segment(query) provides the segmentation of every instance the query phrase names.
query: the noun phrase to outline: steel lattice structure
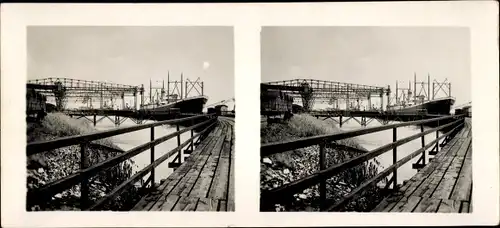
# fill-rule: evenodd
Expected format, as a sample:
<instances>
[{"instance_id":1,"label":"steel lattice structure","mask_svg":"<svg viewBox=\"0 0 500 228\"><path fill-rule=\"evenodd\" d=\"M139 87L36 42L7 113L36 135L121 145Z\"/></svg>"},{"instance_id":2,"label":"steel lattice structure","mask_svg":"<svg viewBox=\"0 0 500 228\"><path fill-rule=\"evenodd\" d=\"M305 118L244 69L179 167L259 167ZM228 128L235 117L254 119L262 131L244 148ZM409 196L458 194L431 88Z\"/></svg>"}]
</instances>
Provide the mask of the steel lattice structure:
<instances>
[{"instance_id":1,"label":"steel lattice structure","mask_svg":"<svg viewBox=\"0 0 500 228\"><path fill-rule=\"evenodd\" d=\"M121 98L123 102L125 96L134 96L134 102L137 103L136 97L138 92L141 96L141 104L143 100L144 88L143 86L135 86L113 83L96 81L65 78L46 78L40 79L28 80L28 84L42 85L37 90L41 93L49 97L54 97L56 101L56 105L58 109L64 109L68 98L82 98L85 100L99 97L101 106L102 108L103 99L107 98L116 99Z\"/></svg>"},{"instance_id":2,"label":"steel lattice structure","mask_svg":"<svg viewBox=\"0 0 500 228\"><path fill-rule=\"evenodd\" d=\"M310 110L315 102L325 102L331 104L340 100L347 103L351 100L356 100L359 104L359 100L366 100L370 103L370 97L378 97L382 98L384 95L389 96L390 94L390 87L381 87L339 82L311 79L292 79L294 80L276 81L262 83L264 88L268 85L273 85L273 89L288 91L294 98L295 101L300 101L306 110Z\"/></svg>"}]
</instances>

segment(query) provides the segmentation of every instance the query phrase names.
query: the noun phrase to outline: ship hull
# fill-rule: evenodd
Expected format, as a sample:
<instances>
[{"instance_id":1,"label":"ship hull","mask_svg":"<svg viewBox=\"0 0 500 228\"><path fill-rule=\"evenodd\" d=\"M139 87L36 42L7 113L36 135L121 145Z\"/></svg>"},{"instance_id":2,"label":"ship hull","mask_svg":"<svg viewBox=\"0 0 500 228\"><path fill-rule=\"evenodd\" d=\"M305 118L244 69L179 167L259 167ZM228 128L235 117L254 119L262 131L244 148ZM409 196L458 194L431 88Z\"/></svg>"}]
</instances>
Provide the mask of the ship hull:
<instances>
[{"instance_id":1,"label":"ship hull","mask_svg":"<svg viewBox=\"0 0 500 228\"><path fill-rule=\"evenodd\" d=\"M448 99L443 99L428 101L421 104L416 105L407 107L395 107L388 109L391 111L398 113L408 114L411 113L421 113L423 112L427 114L436 115L450 115L451 108L455 101L455 100L450 98Z\"/></svg>"},{"instance_id":2,"label":"ship hull","mask_svg":"<svg viewBox=\"0 0 500 228\"><path fill-rule=\"evenodd\" d=\"M200 114L203 112L203 108L206 103L208 99L208 98L204 96L199 96L201 97L187 98L182 100L167 104L158 106L150 107L145 107L144 109L146 110L159 112L172 110L173 109L179 109L180 113L195 114Z\"/></svg>"}]
</instances>

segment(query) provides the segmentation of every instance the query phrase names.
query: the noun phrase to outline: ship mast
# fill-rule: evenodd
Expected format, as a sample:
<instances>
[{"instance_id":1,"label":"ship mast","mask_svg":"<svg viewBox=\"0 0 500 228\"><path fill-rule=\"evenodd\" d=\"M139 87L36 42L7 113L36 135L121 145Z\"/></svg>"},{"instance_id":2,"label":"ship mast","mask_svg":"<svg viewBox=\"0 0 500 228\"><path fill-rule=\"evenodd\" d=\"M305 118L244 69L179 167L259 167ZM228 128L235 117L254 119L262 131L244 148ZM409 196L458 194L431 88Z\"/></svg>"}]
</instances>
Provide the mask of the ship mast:
<instances>
[{"instance_id":1,"label":"ship mast","mask_svg":"<svg viewBox=\"0 0 500 228\"><path fill-rule=\"evenodd\" d=\"M165 87L164 78L162 81L161 99L161 101L164 101L164 96L165 98L164 94L165 96Z\"/></svg>"},{"instance_id":2,"label":"ship mast","mask_svg":"<svg viewBox=\"0 0 500 228\"><path fill-rule=\"evenodd\" d=\"M417 103L418 101L417 93L416 90L417 90L416 87L417 82L416 81L416 72L414 72L414 88L413 93L414 91L413 95L414 103Z\"/></svg>"},{"instance_id":3,"label":"ship mast","mask_svg":"<svg viewBox=\"0 0 500 228\"><path fill-rule=\"evenodd\" d=\"M169 92L170 94L169 90L170 92L169 86L170 88L169 84L170 86L169 76L169 72L168 70L167 81L167 103L170 103L170 96Z\"/></svg>"},{"instance_id":4,"label":"ship mast","mask_svg":"<svg viewBox=\"0 0 500 228\"><path fill-rule=\"evenodd\" d=\"M430 98L430 91L431 93L430 86L430 73L428 73L428 89L427 91L428 99L427 99L429 102ZM434 94L432 98L433 100L434 98Z\"/></svg>"},{"instance_id":5,"label":"ship mast","mask_svg":"<svg viewBox=\"0 0 500 228\"><path fill-rule=\"evenodd\" d=\"M150 91L149 96L150 94L150 98L149 101L150 99L150 104L154 104L154 102L152 96L152 82L150 78Z\"/></svg>"},{"instance_id":6,"label":"ship mast","mask_svg":"<svg viewBox=\"0 0 500 228\"><path fill-rule=\"evenodd\" d=\"M412 95L411 86L411 81L409 81L408 94L407 99L408 103L412 102L412 97L411 99Z\"/></svg>"}]
</instances>

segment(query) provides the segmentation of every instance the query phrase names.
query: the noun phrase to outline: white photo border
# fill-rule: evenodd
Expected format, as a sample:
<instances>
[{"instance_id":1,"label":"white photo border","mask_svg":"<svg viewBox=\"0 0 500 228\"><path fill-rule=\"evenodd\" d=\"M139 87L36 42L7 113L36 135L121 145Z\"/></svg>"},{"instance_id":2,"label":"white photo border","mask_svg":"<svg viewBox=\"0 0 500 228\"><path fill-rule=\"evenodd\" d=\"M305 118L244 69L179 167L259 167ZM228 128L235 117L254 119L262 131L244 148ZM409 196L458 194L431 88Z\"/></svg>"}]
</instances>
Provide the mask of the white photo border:
<instances>
[{"instance_id":1,"label":"white photo border","mask_svg":"<svg viewBox=\"0 0 500 228\"><path fill-rule=\"evenodd\" d=\"M498 87L499 83L498 64L498 3L491 1L451 2L322 3L260 4L44 4L2 4L1 13L1 119L1 156L2 226L41 227L81 227L100 226L125 227L142 226L152 227L173 226L177 227L210 226L330 226L435 225L475 225L498 224L499 216L499 148ZM260 26L438 26L469 27L471 36L471 73L472 99L474 104L473 131L474 154L473 159L473 213L469 214L352 213L315 213L305 212L283 213L259 212L259 158L260 136L259 99L260 67ZM27 25L96 25L149 26L234 26L235 64L235 93L237 102L236 133L235 212L56 212L25 212L26 175L25 168L26 123L24 117L24 97L27 66L26 29Z\"/></svg>"}]
</instances>

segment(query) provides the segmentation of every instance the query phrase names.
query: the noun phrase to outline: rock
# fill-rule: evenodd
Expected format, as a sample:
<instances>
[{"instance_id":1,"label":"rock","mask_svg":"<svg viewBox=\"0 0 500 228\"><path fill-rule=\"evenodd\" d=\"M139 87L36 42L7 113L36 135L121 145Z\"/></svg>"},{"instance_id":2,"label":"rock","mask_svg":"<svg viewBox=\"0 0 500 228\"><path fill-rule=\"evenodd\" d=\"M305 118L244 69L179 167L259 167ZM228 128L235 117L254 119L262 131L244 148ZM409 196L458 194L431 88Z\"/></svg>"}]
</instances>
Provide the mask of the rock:
<instances>
[{"instance_id":1,"label":"rock","mask_svg":"<svg viewBox=\"0 0 500 228\"><path fill-rule=\"evenodd\" d=\"M283 206L279 204L275 204L275 210L276 212L285 211L285 210L284 206Z\"/></svg>"},{"instance_id":2,"label":"rock","mask_svg":"<svg viewBox=\"0 0 500 228\"><path fill-rule=\"evenodd\" d=\"M38 173L44 173L44 169L42 168L40 168L36 171L38 171Z\"/></svg>"},{"instance_id":3,"label":"rock","mask_svg":"<svg viewBox=\"0 0 500 228\"><path fill-rule=\"evenodd\" d=\"M300 194L297 196L301 199L305 199L308 197L304 194Z\"/></svg>"},{"instance_id":4,"label":"rock","mask_svg":"<svg viewBox=\"0 0 500 228\"><path fill-rule=\"evenodd\" d=\"M290 173L289 168L288 170L287 168L283 170L284 175L285 174L289 174Z\"/></svg>"},{"instance_id":5,"label":"rock","mask_svg":"<svg viewBox=\"0 0 500 228\"><path fill-rule=\"evenodd\" d=\"M58 199L62 197L62 195L63 194L59 193L55 195L54 194L54 198L58 198Z\"/></svg>"},{"instance_id":6,"label":"rock","mask_svg":"<svg viewBox=\"0 0 500 228\"><path fill-rule=\"evenodd\" d=\"M263 163L268 164L272 164L272 161L268 158L264 158L263 161Z\"/></svg>"}]
</instances>

